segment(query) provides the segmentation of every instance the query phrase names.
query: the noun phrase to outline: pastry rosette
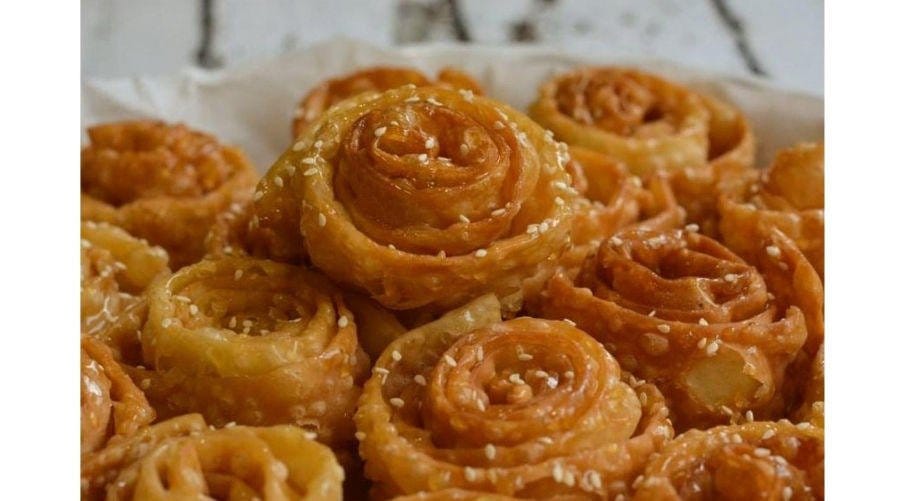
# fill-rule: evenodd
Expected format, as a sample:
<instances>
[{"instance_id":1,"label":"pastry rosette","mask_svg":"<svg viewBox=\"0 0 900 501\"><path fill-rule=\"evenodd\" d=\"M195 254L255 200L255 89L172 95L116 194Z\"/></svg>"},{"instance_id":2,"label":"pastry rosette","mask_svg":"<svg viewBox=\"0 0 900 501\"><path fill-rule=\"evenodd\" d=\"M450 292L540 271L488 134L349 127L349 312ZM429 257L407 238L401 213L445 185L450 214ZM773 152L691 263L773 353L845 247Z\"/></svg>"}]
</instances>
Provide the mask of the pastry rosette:
<instances>
[{"instance_id":1,"label":"pastry rosette","mask_svg":"<svg viewBox=\"0 0 900 501\"><path fill-rule=\"evenodd\" d=\"M570 319L601 342L613 353L623 368L658 385L671 404L677 428L699 427L728 421L749 411L761 417L784 411L785 398L781 391L786 366L794 360L806 340L807 332L801 308L770 295L764 276L718 242L696 232L677 230L663 232L638 229L618 233L604 242L574 280L560 273L550 280L540 299L540 311L548 318Z\"/></svg>"},{"instance_id":2,"label":"pastry rosette","mask_svg":"<svg viewBox=\"0 0 900 501\"><path fill-rule=\"evenodd\" d=\"M763 173L759 182L752 185L745 191L743 196L732 197L724 196L720 201L721 220L719 229L726 244L740 254L753 251L759 243L755 237L759 232L776 228L794 241L824 280L824 145L820 143L803 143L779 152L771 166Z\"/></svg>"},{"instance_id":3,"label":"pastry rosette","mask_svg":"<svg viewBox=\"0 0 900 501\"><path fill-rule=\"evenodd\" d=\"M244 258L205 260L181 269L169 278L156 281L149 292L149 314L142 338L145 369L135 369L135 377L161 416L167 417L189 412L201 412L209 423L219 426L232 422L249 425L296 424L317 435L323 443L342 446L353 440L352 412L370 361L357 342L357 326L339 291L325 278L310 270L263 260Z\"/></svg>"},{"instance_id":4,"label":"pastry rosette","mask_svg":"<svg viewBox=\"0 0 900 501\"><path fill-rule=\"evenodd\" d=\"M91 452L103 446L111 437L132 435L141 427L153 421L155 414L141 390L135 385L115 359L111 350L100 341L90 336L82 336L81 343L81 450L82 454Z\"/></svg>"},{"instance_id":5,"label":"pastry rosette","mask_svg":"<svg viewBox=\"0 0 900 501\"><path fill-rule=\"evenodd\" d=\"M633 497L634 501L668 501L714 499L824 500L824 431L807 423L793 424L785 420L776 422L758 422L716 427L705 431L690 430L668 443L659 455L650 462L643 474L635 483L636 491Z\"/></svg>"},{"instance_id":6,"label":"pastry rosette","mask_svg":"<svg viewBox=\"0 0 900 501\"><path fill-rule=\"evenodd\" d=\"M411 331L389 345L379 359L361 397L356 417L361 456L366 462L366 475L375 482L375 497L458 489L526 498L544 498L558 495L611 496L624 492L648 459L673 434L663 397L653 385L623 377L615 360L592 338L568 323L523 317L501 323L500 304L491 294L450 312L439 319Z\"/></svg>"},{"instance_id":7,"label":"pastry rosette","mask_svg":"<svg viewBox=\"0 0 900 501\"><path fill-rule=\"evenodd\" d=\"M169 273L167 253L160 247L151 246L144 240L136 238L120 228L108 224L87 221L81 223L81 332L95 337L110 346L117 360L133 361L140 359L140 346L136 334L146 320L146 306L145 291L155 277Z\"/></svg>"},{"instance_id":8,"label":"pastry rosette","mask_svg":"<svg viewBox=\"0 0 900 501\"><path fill-rule=\"evenodd\" d=\"M115 500L199 499L332 500L341 500L343 473L332 452L326 447L308 438L302 429L288 425L265 427L231 426L219 429L208 428L199 414L189 414L153 425L128 438L112 442L82 464L82 499Z\"/></svg>"},{"instance_id":9,"label":"pastry rosette","mask_svg":"<svg viewBox=\"0 0 900 501\"><path fill-rule=\"evenodd\" d=\"M296 249L275 257L281 261L302 254L304 244L313 263L334 279L361 289L385 306L396 309L430 308L439 310L457 306L484 293L496 293L507 310L516 310L529 290L541 287L567 243L575 198L565 166L565 150L532 121L509 106L469 93L440 88L407 86L380 94L368 93L345 101L329 109L272 167L258 186L255 208L259 226L281 239L280 249Z\"/></svg>"},{"instance_id":10,"label":"pastry rosette","mask_svg":"<svg viewBox=\"0 0 900 501\"><path fill-rule=\"evenodd\" d=\"M377 66L364 69L323 82L311 90L302 98L295 111L292 127L293 135L297 138L331 106L348 98L370 91L381 92L410 84L421 86L435 85L468 91L478 94L483 94L481 87L475 79L464 72L448 67L439 71L434 82L421 72L410 68Z\"/></svg>"},{"instance_id":11,"label":"pastry rosette","mask_svg":"<svg viewBox=\"0 0 900 501\"><path fill-rule=\"evenodd\" d=\"M577 271L586 257L594 252L602 241L623 228L634 227L663 230L676 228L684 224L684 210L678 204L669 182L669 175L660 172L650 175L645 182L630 173L624 163L604 154L578 147L570 148L572 158L567 167L573 178L573 188L585 196L575 201L575 213L572 234L573 248L566 252L562 264L568 269Z\"/></svg>"},{"instance_id":12,"label":"pastry rosette","mask_svg":"<svg viewBox=\"0 0 900 501\"><path fill-rule=\"evenodd\" d=\"M180 125L149 121L133 121L98 125L88 129L90 144L82 149L81 165L82 219L110 222L167 250L176 269L200 259L204 253L204 238L218 214L234 203L246 200L251 196L257 176L251 164L238 149L221 145L215 138Z\"/></svg>"}]
</instances>

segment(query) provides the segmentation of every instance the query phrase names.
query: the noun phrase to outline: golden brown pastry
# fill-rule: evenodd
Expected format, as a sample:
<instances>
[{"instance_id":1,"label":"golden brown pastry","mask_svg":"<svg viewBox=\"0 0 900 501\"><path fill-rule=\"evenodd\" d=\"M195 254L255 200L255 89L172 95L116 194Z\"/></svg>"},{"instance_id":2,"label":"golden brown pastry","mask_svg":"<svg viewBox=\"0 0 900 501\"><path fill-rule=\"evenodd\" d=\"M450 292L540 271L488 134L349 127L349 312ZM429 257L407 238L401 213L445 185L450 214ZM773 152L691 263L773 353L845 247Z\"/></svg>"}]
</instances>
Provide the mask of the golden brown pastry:
<instances>
[{"instance_id":1,"label":"golden brown pastry","mask_svg":"<svg viewBox=\"0 0 900 501\"><path fill-rule=\"evenodd\" d=\"M146 306L145 291L155 276L169 274L168 255L162 248L150 246L146 241L135 238L122 229L109 224L87 221L81 223L81 332L97 338L111 347L116 359L131 362L140 359L140 348L137 333L146 319Z\"/></svg>"},{"instance_id":2,"label":"golden brown pastry","mask_svg":"<svg viewBox=\"0 0 900 501\"><path fill-rule=\"evenodd\" d=\"M204 252L204 239L215 218L232 204L247 200L251 195L257 176L252 166L239 149L221 145L214 137L190 129L183 125L172 125L151 121L132 121L98 125L88 129L90 144L83 148L81 158L82 219L107 222L120 226L130 233L167 249L174 269L201 259Z\"/></svg>"},{"instance_id":3,"label":"golden brown pastry","mask_svg":"<svg viewBox=\"0 0 900 501\"><path fill-rule=\"evenodd\" d=\"M733 426L721 426L704 431L690 430L669 443L650 464L636 483L635 501L685 501L715 499L740 500L824 500L824 431L807 423L795 425L784 420L778 422L756 422Z\"/></svg>"},{"instance_id":4,"label":"golden brown pastry","mask_svg":"<svg viewBox=\"0 0 900 501\"><path fill-rule=\"evenodd\" d=\"M752 167L755 156L755 137L747 120L739 110L715 98L697 93L655 75L633 69L610 67L584 67L554 78L541 87L538 99L530 108L531 116L573 147L592 151L621 161L635 173L644 175L652 171L665 170L671 172L671 184L678 201L686 210L688 223L698 224L702 232L717 235L717 202L719 195L734 193L750 183L755 176Z\"/></svg>"},{"instance_id":5,"label":"golden brown pastry","mask_svg":"<svg viewBox=\"0 0 900 501\"><path fill-rule=\"evenodd\" d=\"M122 437L131 435L141 427L153 421L155 414L144 395L132 381L114 358L111 350L100 341L90 336L82 336L81 341L81 450L82 456L103 446L112 437Z\"/></svg>"},{"instance_id":6,"label":"golden brown pastry","mask_svg":"<svg viewBox=\"0 0 900 501\"><path fill-rule=\"evenodd\" d=\"M459 70L449 67L441 69L434 82L419 71L409 68L381 66L375 66L324 81L306 94L296 108L292 126L293 136L298 137L331 106L348 98L370 91L381 92L410 84L418 86L438 85L454 89L463 89L478 94L485 94L478 82L471 76Z\"/></svg>"},{"instance_id":7,"label":"golden brown pastry","mask_svg":"<svg viewBox=\"0 0 900 501\"><path fill-rule=\"evenodd\" d=\"M790 148L781 150L758 182L750 186L742 196L723 197L720 203L721 220L720 230L726 244L740 254L755 250L758 232L777 228L794 241L824 281L824 145L820 143L802 143ZM756 226L759 230L753 231Z\"/></svg>"},{"instance_id":8,"label":"golden brown pastry","mask_svg":"<svg viewBox=\"0 0 900 501\"><path fill-rule=\"evenodd\" d=\"M333 278L367 293L386 307L397 309L429 308L440 310L459 305L489 291L498 294L506 310L516 310L530 289L538 290L566 246L576 195L571 191L565 151L535 123L509 106L469 93L439 88L408 86L383 93L358 95L331 108L271 168L257 188L255 209L259 226L281 239L283 252L274 259L289 260L308 251L312 263Z\"/></svg>"},{"instance_id":9,"label":"golden brown pastry","mask_svg":"<svg viewBox=\"0 0 900 501\"><path fill-rule=\"evenodd\" d=\"M799 353L808 335L800 305L770 297L763 275L719 243L696 232L677 230L663 232L639 229L619 233L604 242L595 256L587 261L575 281L561 273L553 277L542 294L540 310L549 318L568 318L602 342L626 369L658 385L671 405L678 430L726 422L749 411L763 417L784 412L785 397L781 392L785 369Z\"/></svg>"},{"instance_id":10,"label":"golden brown pastry","mask_svg":"<svg viewBox=\"0 0 900 501\"><path fill-rule=\"evenodd\" d=\"M208 422L220 427L230 422L257 426L287 423L301 426L329 445L344 446L353 440L352 415L361 384L369 366L369 359L359 346L353 313L348 309L339 291L326 279L311 270L252 258L224 258L205 261L183 268L167 279L156 281L149 292L149 317L142 336L145 370L135 369L133 374L162 418L189 412L201 412Z\"/></svg>"},{"instance_id":11,"label":"golden brown pastry","mask_svg":"<svg viewBox=\"0 0 900 501\"><path fill-rule=\"evenodd\" d=\"M82 498L115 500L199 499L332 500L341 500L343 472L330 449L307 438L302 428L286 425L260 428L237 426L215 429L207 428L199 414L183 416L148 427L132 437L114 442L82 464Z\"/></svg>"},{"instance_id":12,"label":"golden brown pastry","mask_svg":"<svg viewBox=\"0 0 900 501\"><path fill-rule=\"evenodd\" d=\"M366 475L375 481L376 497L459 489L526 498L545 498L555 496L611 497L624 492L648 459L673 433L662 394L652 385L622 374L615 360L599 343L568 323L523 317L500 322L500 303L491 294L450 312L439 319L411 331L390 344L378 360L361 397L356 418L361 455L366 462Z\"/></svg>"}]
</instances>

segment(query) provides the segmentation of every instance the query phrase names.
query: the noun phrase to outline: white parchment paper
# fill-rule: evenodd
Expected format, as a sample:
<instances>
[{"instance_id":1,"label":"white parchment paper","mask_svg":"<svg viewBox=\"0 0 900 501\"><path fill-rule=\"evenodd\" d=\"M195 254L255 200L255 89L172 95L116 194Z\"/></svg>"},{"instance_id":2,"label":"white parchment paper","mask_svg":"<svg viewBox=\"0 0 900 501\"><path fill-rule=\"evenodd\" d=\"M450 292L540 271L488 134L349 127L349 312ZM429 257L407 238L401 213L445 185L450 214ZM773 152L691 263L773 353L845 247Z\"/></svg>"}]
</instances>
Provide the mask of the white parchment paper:
<instances>
[{"instance_id":1,"label":"white parchment paper","mask_svg":"<svg viewBox=\"0 0 900 501\"><path fill-rule=\"evenodd\" d=\"M385 49L349 40L339 39L260 63L214 71L187 69L176 75L84 81L82 87L82 126L108 121L138 118L153 118L181 122L219 136L223 141L244 148L262 173L291 144L290 125L297 101L310 88L324 79L370 65L383 64L417 67L432 77L440 67L450 65L466 70L482 82L489 95L523 109L535 98L538 86L549 77L574 66L588 64L619 64L637 67L658 73L695 89L723 98L741 108L753 124L759 143L759 163L765 165L777 149L798 141L821 140L824 134L824 104L821 98L776 88L762 80L733 77L680 67L663 61L627 61L573 57L555 50L536 47L502 47L437 45L392 49Z\"/></svg>"}]
</instances>

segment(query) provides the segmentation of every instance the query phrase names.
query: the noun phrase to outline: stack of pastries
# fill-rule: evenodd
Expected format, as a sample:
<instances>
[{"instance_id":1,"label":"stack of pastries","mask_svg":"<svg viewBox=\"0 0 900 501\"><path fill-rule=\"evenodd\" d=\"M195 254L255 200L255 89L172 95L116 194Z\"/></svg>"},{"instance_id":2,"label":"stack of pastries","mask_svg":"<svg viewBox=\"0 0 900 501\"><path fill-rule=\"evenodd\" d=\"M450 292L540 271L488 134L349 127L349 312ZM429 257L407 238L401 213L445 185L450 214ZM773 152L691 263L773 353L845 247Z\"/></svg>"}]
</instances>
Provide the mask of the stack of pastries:
<instances>
[{"instance_id":1,"label":"stack of pastries","mask_svg":"<svg viewBox=\"0 0 900 501\"><path fill-rule=\"evenodd\" d=\"M644 71L612 67L578 68L544 83L527 113L490 98L472 77L448 67L433 79L412 69L379 67L325 81L300 100L291 128L294 139L261 178L242 151L186 126L139 120L92 126L82 152L81 499L402 499L406 500L527 499L674 500L678 499L824 499L824 195L823 144L805 143L782 150L769 166L756 166L754 131L740 109Z\"/></svg>"}]
</instances>

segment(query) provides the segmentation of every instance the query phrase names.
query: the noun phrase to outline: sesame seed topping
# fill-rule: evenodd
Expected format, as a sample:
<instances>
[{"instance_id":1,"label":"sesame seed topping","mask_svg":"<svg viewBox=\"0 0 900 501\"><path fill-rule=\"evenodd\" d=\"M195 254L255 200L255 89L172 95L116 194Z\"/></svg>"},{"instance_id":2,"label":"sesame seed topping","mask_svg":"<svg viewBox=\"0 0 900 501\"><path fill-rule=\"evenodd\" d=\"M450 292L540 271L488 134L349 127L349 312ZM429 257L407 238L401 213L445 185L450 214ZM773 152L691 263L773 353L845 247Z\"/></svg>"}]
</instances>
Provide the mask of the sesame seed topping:
<instances>
[{"instance_id":1,"label":"sesame seed topping","mask_svg":"<svg viewBox=\"0 0 900 501\"><path fill-rule=\"evenodd\" d=\"M763 448L756 448L753 453L756 457L765 457L771 455L771 451L769 449Z\"/></svg>"},{"instance_id":2,"label":"sesame seed topping","mask_svg":"<svg viewBox=\"0 0 900 501\"><path fill-rule=\"evenodd\" d=\"M379 127L374 130L374 135L377 137L381 137L386 131L386 126L381 126L383 127Z\"/></svg>"},{"instance_id":3,"label":"sesame seed topping","mask_svg":"<svg viewBox=\"0 0 900 501\"><path fill-rule=\"evenodd\" d=\"M518 353L518 359L521 361L531 361L533 358L533 356L527 353Z\"/></svg>"},{"instance_id":4,"label":"sesame seed topping","mask_svg":"<svg viewBox=\"0 0 900 501\"><path fill-rule=\"evenodd\" d=\"M168 328L173 322L173 320L169 318L166 318L161 321L162 328Z\"/></svg>"},{"instance_id":5,"label":"sesame seed topping","mask_svg":"<svg viewBox=\"0 0 900 501\"><path fill-rule=\"evenodd\" d=\"M689 232L697 232L699 231L699 227L696 223L692 223L685 226L685 230Z\"/></svg>"},{"instance_id":6,"label":"sesame seed topping","mask_svg":"<svg viewBox=\"0 0 900 501\"><path fill-rule=\"evenodd\" d=\"M459 220L463 223L469 223L471 222L469 218L466 216L462 214L459 215Z\"/></svg>"},{"instance_id":7,"label":"sesame seed topping","mask_svg":"<svg viewBox=\"0 0 900 501\"><path fill-rule=\"evenodd\" d=\"M525 382L518 373L513 373L509 375L509 380L514 384L525 384Z\"/></svg>"},{"instance_id":8,"label":"sesame seed topping","mask_svg":"<svg viewBox=\"0 0 900 501\"><path fill-rule=\"evenodd\" d=\"M558 385L558 379L555 377L548 377L547 380L547 384L550 389L555 389Z\"/></svg>"},{"instance_id":9,"label":"sesame seed topping","mask_svg":"<svg viewBox=\"0 0 900 501\"><path fill-rule=\"evenodd\" d=\"M417 156L417 160L421 163L422 163L426 162L428 157L427 154L423 153L422 153Z\"/></svg>"},{"instance_id":10,"label":"sesame seed topping","mask_svg":"<svg viewBox=\"0 0 900 501\"><path fill-rule=\"evenodd\" d=\"M482 346L478 346L476 350L476 360L480 362L483 361L484 357L483 348Z\"/></svg>"},{"instance_id":11,"label":"sesame seed topping","mask_svg":"<svg viewBox=\"0 0 900 501\"><path fill-rule=\"evenodd\" d=\"M452 367L457 367L457 361L451 356L446 354L442 357L446 363Z\"/></svg>"},{"instance_id":12,"label":"sesame seed topping","mask_svg":"<svg viewBox=\"0 0 900 501\"><path fill-rule=\"evenodd\" d=\"M395 362L399 362L402 358L402 356L400 352L396 350L395 350L391 352L391 357Z\"/></svg>"},{"instance_id":13,"label":"sesame seed topping","mask_svg":"<svg viewBox=\"0 0 900 501\"><path fill-rule=\"evenodd\" d=\"M355 437L360 441L364 440L367 436L366 432L358 431L355 433Z\"/></svg>"},{"instance_id":14,"label":"sesame seed topping","mask_svg":"<svg viewBox=\"0 0 900 501\"><path fill-rule=\"evenodd\" d=\"M321 149L323 145L324 144L322 140L316 140L313 146L317 149Z\"/></svg>"},{"instance_id":15,"label":"sesame seed topping","mask_svg":"<svg viewBox=\"0 0 900 501\"><path fill-rule=\"evenodd\" d=\"M238 280L242 277L244 272L243 271L242 269L236 269L233 276L234 280Z\"/></svg>"},{"instance_id":16,"label":"sesame seed topping","mask_svg":"<svg viewBox=\"0 0 900 501\"><path fill-rule=\"evenodd\" d=\"M506 209L504 208L500 208L492 211L491 214L493 216L499 216L503 215L506 211Z\"/></svg>"},{"instance_id":17,"label":"sesame seed topping","mask_svg":"<svg viewBox=\"0 0 900 501\"><path fill-rule=\"evenodd\" d=\"M476 470L471 467L468 466L464 467L464 475L466 480L470 482L474 482L476 480L477 474Z\"/></svg>"},{"instance_id":18,"label":"sesame seed topping","mask_svg":"<svg viewBox=\"0 0 900 501\"><path fill-rule=\"evenodd\" d=\"M460 151L462 155L467 155L470 149L468 144L466 143L462 143L460 146Z\"/></svg>"},{"instance_id":19,"label":"sesame seed topping","mask_svg":"<svg viewBox=\"0 0 900 501\"><path fill-rule=\"evenodd\" d=\"M565 377L568 379L573 379L574 377L574 371L570 370L569 370L564 373L564 377Z\"/></svg>"},{"instance_id":20,"label":"sesame seed topping","mask_svg":"<svg viewBox=\"0 0 900 501\"><path fill-rule=\"evenodd\" d=\"M434 138L433 137L429 137L425 142L425 147L429 149L433 148L434 147L436 143Z\"/></svg>"},{"instance_id":21,"label":"sesame seed topping","mask_svg":"<svg viewBox=\"0 0 900 501\"><path fill-rule=\"evenodd\" d=\"M254 201L258 201L263 197L263 193L260 191L256 191L254 194L253 199Z\"/></svg>"},{"instance_id":22,"label":"sesame seed topping","mask_svg":"<svg viewBox=\"0 0 900 501\"><path fill-rule=\"evenodd\" d=\"M390 371L388 369L381 367L375 367L372 372L382 375L388 375Z\"/></svg>"},{"instance_id":23,"label":"sesame seed topping","mask_svg":"<svg viewBox=\"0 0 900 501\"><path fill-rule=\"evenodd\" d=\"M420 374L416 374L413 379L416 383L422 386L426 386L427 382L424 376Z\"/></svg>"},{"instance_id":24,"label":"sesame seed topping","mask_svg":"<svg viewBox=\"0 0 900 501\"><path fill-rule=\"evenodd\" d=\"M489 460L493 460L496 456L496 449L494 445L489 443L485 446L485 455Z\"/></svg>"},{"instance_id":25,"label":"sesame seed topping","mask_svg":"<svg viewBox=\"0 0 900 501\"><path fill-rule=\"evenodd\" d=\"M805 430L811 428L812 425L808 422L802 422L796 425L798 429Z\"/></svg>"},{"instance_id":26,"label":"sesame seed topping","mask_svg":"<svg viewBox=\"0 0 900 501\"><path fill-rule=\"evenodd\" d=\"M793 493L793 489L789 486L785 486L782 492L782 497L783 501L788 501L792 499Z\"/></svg>"},{"instance_id":27,"label":"sesame seed topping","mask_svg":"<svg viewBox=\"0 0 900 501\"><path fill-rule=\"evenodd\" d=\"M199 313L199 309L197 305L193 304L192 303L189 307L189 310L190 314L195 316L196 315Z\"/></svg>"},{"instance_id":28,"label":"sesame seed topping","mask_svg":"<svg viewBox=\"0 0 900 501\"><path fill-rule=\"evenodd\" d=\"M698 321L699 325L706 326L710 325L709 324L708 321L704 318L701 317Z\"/></svg>"},{"instance_id":29,"label":"sesame seed topping","mask_svg":"<svg viewBox=\"0 0 900 501\"><path fill-rule=\"evenodd\" d=\"M390 404L395 407L397 408L401 408L403 407L405 403L403 399L396 397L389 399Z\"/></svg>"},{"instance_id":30,"label":"sesame seed topping","mask_svg":"<svg viewBox=\"0 0 900 501\"><path fill-rule=\"evenodd\" d=\"M526 233L530 234L534 234L538 232L539 228L537 224L529 224L526 229Z\"/></svg>"},{"instance_id":31,"label":"sesame seed topping","mask_svg":"<svg viewBox=\"0 0 900 501\"><path fill-rule=\"evenodd\" d=\"M660 333L668 333L671 331L671 327L667 324L660 324L656 326Z\"/></svg>"},{"instance_id":32,"label":"sesame seed topping","mask_svg":"<svg viewBox=\"0 0 900 501\"><path fill-rule=\"evenodd\" d=\"M308 165L312 165L316 163L316 159L313 157L306 157L301 160L301 163L304 164Z\"/></svg>"},{"instance_id":33,"label":"sesame seed topping","mask_svg":"<svg viewBox=\"0 0 900 501\"><path fill-rule=\"evenodd\" d=\"M395 245L393 244L388 244L388 248L392 250L396 250L397 249Z\"/></svg>"},{"instance_id":34,"label":"sesame seed topping","mask_svg":"<svg viewBox=\"0 0 900 501\"><path fill-rule=\"evenodd\" d=\"M485 257L487 255L487 251L484 249L479 249L475 252L475 256L481 258L481 257Z\"/></svg>"},{"instance_id":35,"label":"sesame seed topping","mask_svg":"<svg viewBox=\"0 0 900 501\"><path fill-rule=\"evenodd\" d=\"M706 353L711 356L717 352L719 348L719 345L717 341L711 341L706 347Z\"/></svg>"},{"instance_id":36,"label":"sesame seed topping","mask_svg":"<svg viewBox=\"0 0 900 501\"><path fill-rule=\"evenodd\" d=\"M323 227L326 225L327 221L326 217L321 211L318 215L318 226Z\"/></svg>"},{"instance_id":37,"label":"sesame seed topping","mask_svg":"<svg viewBox=\"0 0 900 501\"><path fill-rule=\"evenodd\" d=\"M273 179L274 184L278 187L283 187L284 185L283 179L279 176L275 176Z\"/></svg>"},{"instance_id":38,"label":"sesame seed topping","mask_svg":"<svg viewBox=\"0 0 900 501\"><path fill-rule=\"evenodd\" d=\"M623 240L617 236L613 236L609 239L612 245L619 246L623 244Z\"/></svg>"},{"instance_id":39,"label":"sesame seed topping","mask_svg":"<svg viewBox=\"0 0 900 501\"><path fill-rule=\"evenodd\" d=\"M576 323L570 319L566 318L565 317L562 321L565 323L570 325L571 326L576 326Z\"/></svg>"},{"instance_id":40,"label":"sesame seed topping","mask_svg":"<svg viewBox=\"0 0 900 501\"><path fill-rule=\"evenodd\" d=\"M315 175L318 171L315 167L311 167L303 172L303 176L308 177Z\"/></svg>"},{"instance_id":41,"label":"sesame seed topping","mask_svg":"<svg viewBox=\"0 0 900 501\"><path fill-rule=\"evenodd\" d=\"M459 91L458 91L462 96L464 100L468 102L472 102L474 98L474 92L468 89L459 89Z\"/></svg>"},{"instance_id":42,"label":"sesame seed topping","mask_svg":"<svg viewBox=\"0 0 900 501\"><path fill-rule=\"evenodd\" d=\"M562 483L564 479L564 472L561 463L555 463L552 470L552 475L554 480L558 483Z\"/></svg>"},{"instance_id":43,"label":"sesame seed topping","mask_svg":"<svg viewBox=\"0 0 900 501\"><path fill-rule=\"evenodd\" d=\"M338 319L337 325L341 328L344 328L348 326L349 322L349 318L343 315Z\"/></svg>"},{"instance_id":44,"label":"sesame seed topping","mask_svg":"<svg viewBox=\"0 0 900 501\"><path fill-rule=\"evenodd\" d=\"M772 245L766 247L766 251L769 256L776 258L780 256L781 254L781 250L779 247Z\"/></svg>"},{"instance_id":45,"label":"sesame seed topping","mask_svg":"<svg viewBox=\"0 0 900 501\"><path fill-rule=\"evenodd\" d=\"M587 470L587 478L590 485L596 489L600 489L602 486L602 480L600 475L597 471L591 470Z\"/></svg>"},{"instance_id":46,"label":"sesame seed topping","mask_svg":"<svg viewBox=\"0 0 900 501\"><path fill-rule=\"evenodd\" d=\"M498 120L499 121L495 121L493 125L493 128L497 130L503 129L505 126L502 122Z\"/></svg>"},{"instance_id":47,"label":"sesame seed topping","mask_svg":"<svg viewBox=\"0 0 900 501\"><path fill-rule=\"evenodd\" d=\"M546 445L552 445L553 443L553 439L547 436L543 436L538 438L537 441Z\"/></svg>"},{"instance_id":48,"label":"sesame seed topping","mask_svg":"<svg viewBox=\"0 0 900 501\"><path fill-rule=\"evenodd\" d=\"M291 177L296 173L296 168L294 165L290 164L285 167L285 170L288 176ZM233 210L237 211L234 209L233 209Z\"/></svg>"},{"instance_id":49,"label":"sesame seed topping","mask_svg":"<svg viewBox=\"0 0 900 501\"><path fill-rule=\"evenodd\" d=\"M549 377L549 375L546 371L540 370L538 370L534 372L535 377L539 378L544 379Z\"/></svg>"},{"instance_id":50,"label":"sesame seed topping","mask_svg":"<svg viewBox=\"0 0 900 501\"><path fill-rule=\"evenodd\" d=\"M729 273L724 275L723 279L727 282L729 283L733 283L737 281L737 275L732 273Z\"/></svg>"},{"instance_id":51,"label":"sesame seed topping","mask_svg":"<svg viewBox=\"0 0 900 501\"><path fill-rule=\"evenodd\" d=\"M481 412L484 412L486 409L486 407L484 403L481 399L476 399L476 405Z\"/></svg>"},{"instance_id":52,"label":"sesame seed topping","mask_svg":"<svg viewBox=\"0 0 900 501\"><path fill-rule=\"evenodd\" d=\"M441 259L447 258L446 257L446 251L442 250L438 252L437 257Z\"/></svg>"},{"instance_id":53,"label":"sesame seed topping","mask_svg":"<svg viewBox=\"0 0 900 501\"><path fill-rule=\"evenodd\" d=\"M228 324L228 327L232 329L236 327L237 323L237 321L236 317L232 316Z\"/></svg>"},{"instance_id":54,"label":"sesame seed topping","mask_svg":"<svg viewBox=\"0 0 900 501\"><path fill-rule=\"evenodd\" d=\"M565 205L565 201L560 197L558 196L554 198L554 203L559 206L563 206Z\"/></svg>"},{"instance_id":55,"label":"sesame seed topping","mask_svg":"<svg viewBox=\"0 0 900 501\"><path fill-rule=\"evenodd\" d=\"M775 431L772 429L767 429L762 436L762 440L767 440L771 438L775 435Z\"/></svg>"}]
</instances>

